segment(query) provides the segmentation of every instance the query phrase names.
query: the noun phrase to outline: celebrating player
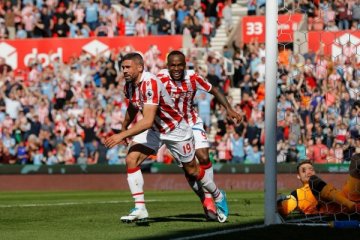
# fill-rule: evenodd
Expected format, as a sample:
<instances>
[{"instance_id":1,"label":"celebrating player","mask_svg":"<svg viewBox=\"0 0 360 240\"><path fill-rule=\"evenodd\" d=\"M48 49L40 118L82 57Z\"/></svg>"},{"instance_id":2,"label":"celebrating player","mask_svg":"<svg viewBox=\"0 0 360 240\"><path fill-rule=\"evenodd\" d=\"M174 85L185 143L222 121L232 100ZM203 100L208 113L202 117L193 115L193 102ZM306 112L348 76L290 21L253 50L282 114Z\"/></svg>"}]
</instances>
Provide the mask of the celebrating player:
<instances>
[{"instance_id":1,"label":"celebrating player","mask_svg":"<svg viewBox=\"0 0 360 240\"><path fill-rule=\"evenodd\" d=\"M203 121L199 116L194 107L194 100L197 90L202 90L213 94L218 102L225 107L229 118L238 122L242 120L241 115L234 111L224 95L220 93L216 87L211 87L213 86L192 70L186 70L186 66L185 55L179 51L173 51L168 54L167 61L167 68L160 71L157 75L163 84L173 100L177 109L183 114L185 120L192 128L194 136L196 153L195 154L201 166L212 180L213 178L213 170L212 165L209 159L209 145L204 127ZM212 219L216 218L216 210L210 193L198 188L197 183L187 176L187 179L190 185L200 198L207 218Z\"/></svg>"},{"instance_id":2,"label":"celebrating player","mask_svg":"<svg viewBox=\"0 0 360 240\"><path fill-rule=\"evenodd\" d=\"M191 129L182 116L176 109L172 100L163 85L157 77L148 72L144 72L144 62L142 56L137 53L129 53L123 57L121 65L126 82L125 89L125 96L129 99L130 103L126 113L122 131L106 139L105 144L109 149L129 138L128 137L135 136L126 157L126 161L129 187L135 202L135 208L132 209L129 215L121 217L122 221L130 222L145 219L149 216L145 206L143 186L144 182L141 170L139 166L150 154L154 154L158 150L162 143L164 143L176 159L181 162L186 173L189 177L201 182L202 186L213 195L217 209L218 221L225 222L228 215L228 210L225 192L218 189L213 180L206 175L204 171L195 160L195 155L193 134ZM138 112L142 112L143 118L134 124L134 126L128 129L127 128L134 119Z\"/></svg>"},{"instance_id":3,"label":"celebrating player","mask_svg":"<svg viewBox=\"0 0 360 240\"><path fill-rule=\"evenodd\" d=\"M285 216L291 213L292 211L297 210L305 214L314 214L323 213L327 214L344 212L349 213L356 213L360 214L360 154L354 154L351 159L351 163L349 169L349 175L345 184L341 191L337 189L331 184L325 182L317 176L315 175L315 171L311 161L307 160L300 163L297 168L298 172L297 178L302 182L303 187L297 189L287 196L278 200L278 211L281 215Z\"/></svg>"}]
</instances>

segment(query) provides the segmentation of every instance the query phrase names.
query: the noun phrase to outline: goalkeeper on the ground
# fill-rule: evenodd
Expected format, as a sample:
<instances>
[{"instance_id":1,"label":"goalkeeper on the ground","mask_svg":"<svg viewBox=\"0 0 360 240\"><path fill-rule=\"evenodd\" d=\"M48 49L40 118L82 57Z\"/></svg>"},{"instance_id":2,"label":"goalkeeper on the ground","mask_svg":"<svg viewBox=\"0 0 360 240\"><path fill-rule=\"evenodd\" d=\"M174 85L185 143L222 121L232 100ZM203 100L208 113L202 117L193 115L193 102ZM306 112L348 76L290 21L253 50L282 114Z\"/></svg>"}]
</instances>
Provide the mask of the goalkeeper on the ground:
<instances>
[{"instance_id":1,"label":"goalkeeper on the ground","mask_svg":"<svg viewBox=\"0 0 360 240\"><path fill-rule=\"evenodd\" d=\"M297 189L287 196L281 197L277 200L278 211L282 216L286 216L295 210L297 210L305 214L317 214L321 213L325 214L344 213L355 213L360 214L360 154L356 154L351 157L351 162L349 168L349 175L346 182L341 190L336 189L332 184L325 182L317 176L311 161L307 160L300 163L297 167L297 178L302 182L303 186Z\"/></svg>"}]
</instances>

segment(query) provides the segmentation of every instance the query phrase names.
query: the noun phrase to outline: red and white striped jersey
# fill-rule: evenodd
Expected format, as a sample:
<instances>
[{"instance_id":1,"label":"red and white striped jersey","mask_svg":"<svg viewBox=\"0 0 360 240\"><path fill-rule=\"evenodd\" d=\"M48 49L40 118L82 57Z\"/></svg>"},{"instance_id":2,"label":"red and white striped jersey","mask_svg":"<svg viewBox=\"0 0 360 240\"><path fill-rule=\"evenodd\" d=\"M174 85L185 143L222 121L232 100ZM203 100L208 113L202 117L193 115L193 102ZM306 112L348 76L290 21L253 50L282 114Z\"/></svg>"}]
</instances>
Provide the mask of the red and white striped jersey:
<instances>
[{"instance_id":1,"label":"red and white striped jersey","mask_svg":"<svg viewBox=\"0 0 360 240\"><path fill-rule=\"evenodd\" d=\"M143 72L140 82L137 86L131 82L127 82L124 87L125 93L126 98L128 98L130 103L137 109L142 112L144 105L148 104L157 105L159 106L152 128L157 131L161 133L166 133L176 128L183 118L180 112L175 108L174 103L169 95L165 89L164 86L156 76L148 72Z\"/></svg>"},{"instance_id":2,"label":"red and white striped jersey","mask_svg":"<svg viewBox=\"0 0 360 240\"><path fill-rule=\"evenodd\" d=\"M181 81L176 81L172 80L170 75L167 69L163 69L158 73L158 77L164 85L167 91L170 95L175 104L176 108L183 114L184 118L190 126L192 126L197 123L200 119L194 107L194 99L197 90L202 90L208 92L211 90L212 86L210 83L205 80L194 71L192 70L186 70L184 79Z\"/></svg>"}]
</instances>

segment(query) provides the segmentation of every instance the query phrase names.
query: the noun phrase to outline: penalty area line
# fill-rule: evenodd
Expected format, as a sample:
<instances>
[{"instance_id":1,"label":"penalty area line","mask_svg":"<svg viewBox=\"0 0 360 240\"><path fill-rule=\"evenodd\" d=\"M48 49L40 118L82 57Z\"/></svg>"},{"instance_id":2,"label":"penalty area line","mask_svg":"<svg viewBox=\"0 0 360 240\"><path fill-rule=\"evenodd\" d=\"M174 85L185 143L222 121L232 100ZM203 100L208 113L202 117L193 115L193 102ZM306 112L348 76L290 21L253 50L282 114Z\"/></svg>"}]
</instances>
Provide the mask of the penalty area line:
<instances>
[{"instance_id":1,"label":"penalty area line","mask_svg":"<svg viewBox=\"0 0 360 240\"><path fill-rule=\"evenodd\" d=\"M258 225L243 227L242 228L230 229L218 231L196 235L185 237L175 238L170 240L187 240L194 239L211 237L213 236L227 234L244 231L261 228L264 228L265 226L263 223L262 225Z\"/></svg>"}]
</instances>

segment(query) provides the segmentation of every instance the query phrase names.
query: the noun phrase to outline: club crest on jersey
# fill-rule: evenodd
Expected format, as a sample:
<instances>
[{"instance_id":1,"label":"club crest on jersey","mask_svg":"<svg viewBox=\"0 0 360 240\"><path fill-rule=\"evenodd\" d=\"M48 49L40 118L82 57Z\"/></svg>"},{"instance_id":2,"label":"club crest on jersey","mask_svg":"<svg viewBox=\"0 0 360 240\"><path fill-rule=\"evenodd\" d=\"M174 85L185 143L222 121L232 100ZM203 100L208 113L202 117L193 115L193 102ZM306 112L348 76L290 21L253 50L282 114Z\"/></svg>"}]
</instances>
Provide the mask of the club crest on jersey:
<instances>
[{"instance_id":1,"label":"club crest on jersey","mask_svg":"<svg viewBox=\"0 0 360 240\"><path fill-rule=\"evenodd\" d=\"M146 92L146 96L148 99L152 99L154 94L152 90L150 89L149 88Z\"/></svg>"}]
</instances>

